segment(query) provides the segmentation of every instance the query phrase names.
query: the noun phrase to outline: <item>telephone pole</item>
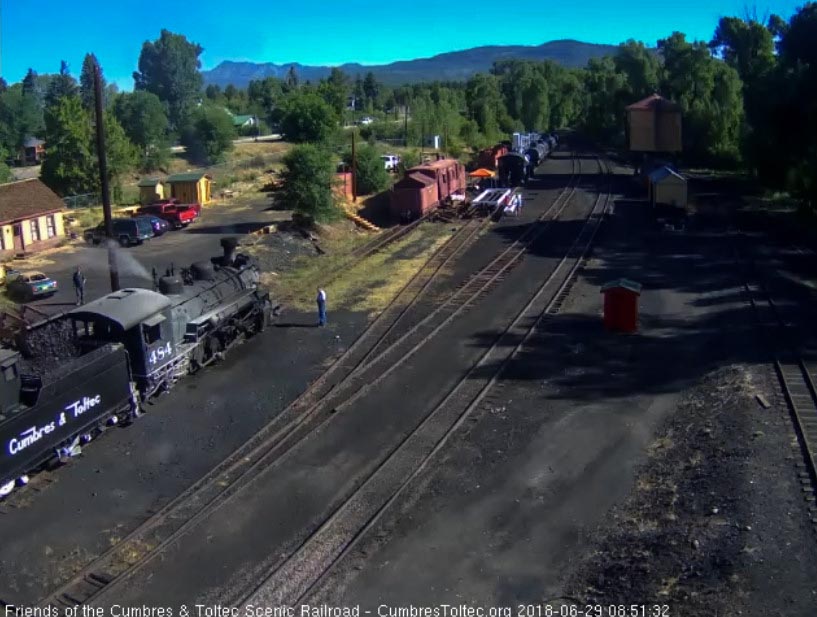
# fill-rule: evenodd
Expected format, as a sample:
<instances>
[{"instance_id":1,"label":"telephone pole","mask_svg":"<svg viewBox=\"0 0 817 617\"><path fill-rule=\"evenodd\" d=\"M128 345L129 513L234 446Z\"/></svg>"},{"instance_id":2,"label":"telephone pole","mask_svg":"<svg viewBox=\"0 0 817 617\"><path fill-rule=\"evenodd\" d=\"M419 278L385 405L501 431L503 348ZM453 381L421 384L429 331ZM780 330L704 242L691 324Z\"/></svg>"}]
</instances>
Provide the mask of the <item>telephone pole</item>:
<instances>
[{"instance_id":1,"label":"telephone pole","mask_svg":"<svg viewBox=\"0 0 817 617\"><path fill-rule=\"evenodd\" d=\"M108 260L110 276L111 290L113 292L120 290L118 269L114 249L114 238L107 167L103 113L103 100L101 82L100 69L97 61L94 65L94 83L97 152L101 186L103 211L107 240Z\"/></svg>"},{"instance_id":2,"label":"telephone pole","mask_svg":"<svg viewBox=\"0 0 817 617\"><path fill-rule=\"evenodd\" d=\"M352 133L352 189L353 203L356 203L357 196L356 177L356 150L355 146L356 126Z\"/></svg>"}]
</instances>

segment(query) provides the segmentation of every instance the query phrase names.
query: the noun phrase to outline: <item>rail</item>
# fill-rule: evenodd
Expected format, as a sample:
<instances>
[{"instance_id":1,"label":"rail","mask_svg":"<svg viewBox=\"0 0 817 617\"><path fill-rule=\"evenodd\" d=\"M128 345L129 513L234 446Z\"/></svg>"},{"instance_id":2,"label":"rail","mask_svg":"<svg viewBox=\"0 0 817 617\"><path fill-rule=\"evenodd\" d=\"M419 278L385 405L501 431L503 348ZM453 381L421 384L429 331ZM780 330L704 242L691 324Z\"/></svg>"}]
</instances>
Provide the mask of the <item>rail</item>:
<instances>
[{"instance_id":1,"label":"rail","mask_svg":"<svg viewBox=\"0 0 817 617\"><path fill-rule=\"evenodd\" d=\"M368 477L289 557L248 593L236 594L222 600L233 606L249 604L256 605L278 606L299 604L358 543L437 455L495 385L509 365L540 326L546 316L553 316L563 301L563 293L571 284L590 251L609 205L611 193L600 193L592 210L571 247L521 311L472 368L415 429L405 437ZM492 366L498 366L486 377L479 374Z\"/></svg>"},{"instance_id":2,"label":"rail","mask_svg":"<svg viewBox=\"0 0 817 617\"><path fill-rule=\"evenodd\" d=\"M368 329L322 377L255 436L183 493L153 514L118 544L92 561L74 577L43 600L42 604L66 607L97 601L128 581L142 566L190 529L218 505L228 500L260 472L293 448L335 413L386 376L372 377L380 372L386 354L396 346L411 347L411 353L401 353L388 372L400 365L434 334L414 328L391 343L386 342L407 309L427 288L436 275L477 235L482 223L476 221L465 225L429 259L427 268L421 269ZM510 266L517 262L528 247L564 209L575 191L575 182L581 162L574 158L574 173L569 184L534 225L490 264L471 277L469 285L451 294L457 299L441 306L459 305L459 309L441 314L438 309L433 333L438 331L500 279ZM153 547L137 561L127 558L131 548L140 548ZM370 381L365 389L358 386L361 376Z\"/></svg>"}]
</instances>

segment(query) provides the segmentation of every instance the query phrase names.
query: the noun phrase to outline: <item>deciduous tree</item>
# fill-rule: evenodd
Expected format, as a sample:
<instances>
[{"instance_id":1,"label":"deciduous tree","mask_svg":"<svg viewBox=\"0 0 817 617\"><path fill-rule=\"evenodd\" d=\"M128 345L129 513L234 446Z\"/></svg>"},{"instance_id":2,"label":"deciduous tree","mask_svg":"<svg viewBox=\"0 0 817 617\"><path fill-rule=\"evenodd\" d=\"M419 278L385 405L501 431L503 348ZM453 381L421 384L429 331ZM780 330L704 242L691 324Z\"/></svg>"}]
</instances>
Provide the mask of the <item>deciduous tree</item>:
<instances>
[{"instance_id":1,"label":"deciduous tree","mask_svg":"<svg viewBox=\"0 0 817 617\"><path fill-rule=\"evenodd\" d=\"M295 142L325 142L332 138L337 131L338 119L333 109L320 97L312 93L292 93L284 100L281 127L286 138Z\"/></svg>"},{"instance_id":2,"label":"deciduous tree","mask_svg":"<svg viewBox=\"0 0 817 617\"><path fill-rule=\"evenodd\" d=\"M204 105L192 111L182 131L181 140L186 147L189 155L193 160L203 163L213 163L222 159L223 155L233 147L232 141L235 136L235 130L230 115L224 110L218 107Z\"/></svg>"},{"instance_id":3,"label":"deciduous tree","mask_svg":"<svg viewBox=\"0 0 817 617\"><path fill-rule=\"evenodd\" d=\"M76 95L62 96L52 105L46 108L45 116L46 142L45 158L41 170L41 179L53 190L61 195L83 194L95 190L92 140L93 136L87 113L83 108L80 98Z\"/></svg>"},{"instance_id":4,"label":"deciduous tree","mask_svg":"<svg viewBox=\"0 0 817 617\"><path fill-rule=\"evenodd\" d=\"M166 164L170 155L167 137L168 122L164 107L156 95L145 91L135 91L131 93L124 93L117 96L113 105L113 112L131 142L137 147L139 152L138 163L141 170L148 171L158 169Z\"/></svg>"}]
</instances>

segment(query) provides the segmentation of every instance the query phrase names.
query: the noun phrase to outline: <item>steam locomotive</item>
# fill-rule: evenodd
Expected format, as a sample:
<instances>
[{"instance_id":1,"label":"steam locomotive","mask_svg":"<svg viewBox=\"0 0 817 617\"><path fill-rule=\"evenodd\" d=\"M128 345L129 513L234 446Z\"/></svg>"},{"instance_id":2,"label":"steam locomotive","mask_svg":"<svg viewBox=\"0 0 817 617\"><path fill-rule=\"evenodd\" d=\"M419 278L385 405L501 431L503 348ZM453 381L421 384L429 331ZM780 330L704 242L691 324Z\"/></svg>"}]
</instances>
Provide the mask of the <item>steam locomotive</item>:
<instances>
[{"instance_id":1,"label":"steam locomotive","mask_svg":"<svg viewBox=\"0 0 817 617\"><path fill-rule=\"evenodd\" d=\"M179 378L195 371L222 357L226 350L240 340L263 330L280 308L272 306L269 294L259 287L260 269L245 255L235 253L237 242L231 237L222 239L223 255L180 270L178 277L172 268L154 283L158 290L130 288L111 293L57 318L20 333L11 348L0 349L0 444L0 498L28 481L28 473L46 464L57 463L80 452L82 446L111 425L131 421L141 413L140 402L170 389Z\"/></svg>"}]
</instances>

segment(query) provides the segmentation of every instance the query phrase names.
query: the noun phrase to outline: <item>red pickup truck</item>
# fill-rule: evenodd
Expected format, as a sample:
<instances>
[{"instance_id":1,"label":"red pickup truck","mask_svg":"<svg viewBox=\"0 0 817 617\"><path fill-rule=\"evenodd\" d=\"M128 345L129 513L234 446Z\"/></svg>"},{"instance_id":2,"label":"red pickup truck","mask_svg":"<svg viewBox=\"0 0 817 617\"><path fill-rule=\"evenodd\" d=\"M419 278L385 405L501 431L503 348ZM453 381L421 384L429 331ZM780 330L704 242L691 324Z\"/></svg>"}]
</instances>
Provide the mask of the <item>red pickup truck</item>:
<instances>
[{"instance_id":1,"label":"red pickup truck","mask_svg":"<svg viewBox=\"0 0 817 617\"><path fill-rule=\"evenodd\" d=\"M166 199L146 206L140 207L135 214L140 215L152 215L163 219L167 221L176 229L185 227L195 220L200 216L201 206L198 204L183 204L175 199Z\"/></svg>"}]
</instances>

